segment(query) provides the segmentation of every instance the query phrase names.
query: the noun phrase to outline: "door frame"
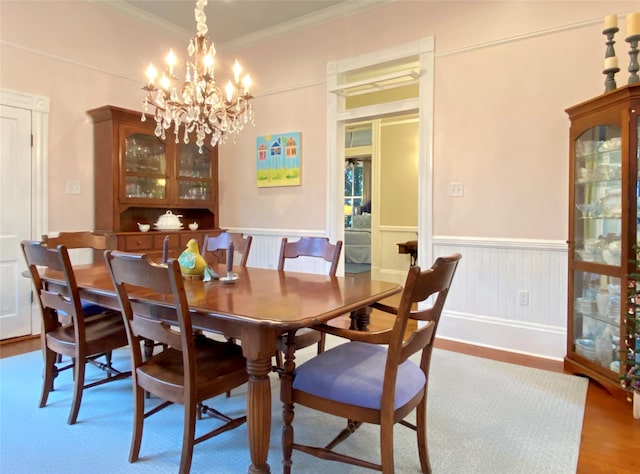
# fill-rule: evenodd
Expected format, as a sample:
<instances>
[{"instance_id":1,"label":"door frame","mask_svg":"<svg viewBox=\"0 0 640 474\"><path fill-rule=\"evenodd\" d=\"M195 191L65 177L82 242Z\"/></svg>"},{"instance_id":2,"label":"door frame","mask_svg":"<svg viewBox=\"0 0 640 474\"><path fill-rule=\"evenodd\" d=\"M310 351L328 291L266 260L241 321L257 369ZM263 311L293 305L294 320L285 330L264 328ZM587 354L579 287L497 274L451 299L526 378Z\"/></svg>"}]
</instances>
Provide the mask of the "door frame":
<instances>
[{"instance_id":1,"label":"door frame","mask_svg":"<svg viewBox=\"0 0 640 474\"><path fill-rule=\"evenodd\" d=\"M347 59L327 63L327 91L337 90L339 86L339 76L349 71L410 57L418 57L420 65L419 90L417 98L343 110L339 97L335 93L327 92L327 194L330 198L326 216L328 235L334 240L344 240L343 194L344 176L344 150L345 124L352 122L417 111L419 117L418 134L418 255L417 264L424 268L430 266L433 259L433 127L434 101L434 37L431 36L417 41Z\"/></svg>"},{"instance_id":2,"label":"door frame","mask_svg":"<svg viewBox=\"0 0 640 474\"><path fill-rule=\"evenodd\" d=\"M30 238L34 240L40 240L42 235L48 232L48 161L49 157L48 140L50 101L48 97L20 92L8 89L0 88L0 104L12 107L29 110L31 114L31 132L32 136L31 159L31 225ZM41 319L38 311L35 311L32 305L31 318L31 334L40 334Z\"/></svg>"}]
</instances>

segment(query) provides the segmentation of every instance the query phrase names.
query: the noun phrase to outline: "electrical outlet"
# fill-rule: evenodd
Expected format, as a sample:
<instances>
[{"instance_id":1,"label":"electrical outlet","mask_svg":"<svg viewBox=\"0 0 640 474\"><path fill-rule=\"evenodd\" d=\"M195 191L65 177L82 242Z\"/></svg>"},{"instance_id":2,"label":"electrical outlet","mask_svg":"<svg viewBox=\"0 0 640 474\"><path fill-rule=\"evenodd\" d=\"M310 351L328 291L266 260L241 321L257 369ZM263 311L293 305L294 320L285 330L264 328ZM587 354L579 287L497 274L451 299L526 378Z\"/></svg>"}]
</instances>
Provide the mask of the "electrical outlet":
<instances>
[{"instance_id":1,"label":"electrical outlet","mask_svg":"<svg viewBox=\"0 0 640 474\"><path fill-rule=\"evenodd\" d=\"M80 181L67 181L66 184L66 193L68 194L72 194L79 195L81 192L81 188Z\"/></svg>"},{"instance_id":2,"label":"electrical outlet","mask_svg":"<svg viewBox=\"0 0 640 474\"><path fill-rule=\"evenodd\" d=\"M463 182L450 182L448 186L448 196L453 197L463 197L464 195L464 187Z\"/></svg>"},{"instance_id":3,"label":"electrical outlet","mask_svg":"<svg viewBox=\"0 0 640 474\"><path fill-rule=\"evenodd\" d=\"M529 291L525 290L519 290L518 293L518 301L519 305L521 305L525 306L529 305Z\"/></svg>"}]
</instances>

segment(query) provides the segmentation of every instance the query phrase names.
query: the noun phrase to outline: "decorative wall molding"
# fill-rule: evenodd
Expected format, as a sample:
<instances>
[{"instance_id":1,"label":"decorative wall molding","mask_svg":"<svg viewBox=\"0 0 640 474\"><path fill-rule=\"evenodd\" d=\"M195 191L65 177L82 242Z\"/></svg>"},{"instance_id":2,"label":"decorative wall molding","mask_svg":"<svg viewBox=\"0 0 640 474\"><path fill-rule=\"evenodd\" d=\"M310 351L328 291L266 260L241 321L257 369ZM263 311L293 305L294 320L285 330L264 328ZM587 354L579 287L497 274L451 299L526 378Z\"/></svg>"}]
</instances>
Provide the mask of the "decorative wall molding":
<instances>
[{"instance_id":1,"label":"decorative wall molding","mask_svg":"<svg viewBox=\"0 0 640 474\"><path fill-rule=\"evenodd\" d=\"M602 18L588 20L544 29L527 33L500 38L492 41L488 41L447 50L441 51L436 54L436 58L454 55L471 51L479 50L539 37L552 35L558 33L592 26L596 24L602 24Z\"/></svg>"},{"instance_id":2,"label":"decorative wall molding","mask_svg":"<svg viewBox=\"0 0 640 474\"><path fill-rule=\"evenodd\" d=\"M433 241L435 245L471 247L513 248L534 249L538 248L550 250L567 251L567 245L566 241L531 239L486 238L480 237L463 237L441 236L434 236Z\"/></svg>"},{"instance_id":3,"label":"decorative wall molding","mask_svg":"<svg viewBox=\"0 0 640 474\"><path fill-rule=\"evenodd\" d=\"M487 239L476 237L457 237L439 236L434 238L434 256L460 252L462 256L438 331L439 337L541 357L559 360L566 354L567 301L567 243L562 241L523 239ZM527 292L528 305L519 305L519 295L521 291Z\"/></svg>"},{"instance_id":4,"label":"decorative wall molding","mask_svg":"<svg viewBox=\"0 0 640 474\"><path fill-rule=\"evenodd\" d=\"M100 73L105 75L114 77L139 84L140 82L140 78L135 78L128 75L87 63L75 60L68 57L53 54L12 42L0 39L0 43L2 45L33 54L44 57L51 60L73 65L82 68Z\"/></svg>"}]
</instances>

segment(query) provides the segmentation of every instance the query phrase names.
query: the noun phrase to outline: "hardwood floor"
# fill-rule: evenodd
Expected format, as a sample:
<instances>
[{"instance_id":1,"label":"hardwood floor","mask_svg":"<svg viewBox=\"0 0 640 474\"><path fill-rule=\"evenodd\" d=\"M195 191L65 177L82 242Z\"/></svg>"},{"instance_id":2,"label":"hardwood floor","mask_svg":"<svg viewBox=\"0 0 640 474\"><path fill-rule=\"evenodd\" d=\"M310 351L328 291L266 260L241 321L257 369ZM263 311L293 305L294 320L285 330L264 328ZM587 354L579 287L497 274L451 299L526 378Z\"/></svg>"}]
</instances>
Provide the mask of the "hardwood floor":
<instances>
[{"instance_id":1,"label":"hardwood floor","mask_svg":"<svg viewBox=\"0 0 640 474\"><path fill-rule=\"evenodd\" d=\"M587 397L577 472L579 474L623 474L640 472L640 420L633 418L631 404L612 396L597 384L590 380ZM485 358L563 373L562 362L543 359L445 340L439 339L435 342L437 348L454 351ZM7 357L39 349L40 345L39 337L32 337L0 342L0 358ZM383 326L388 323L375 311L371 317L371 325L376 326Z\"/></svg>"}]
</instances>

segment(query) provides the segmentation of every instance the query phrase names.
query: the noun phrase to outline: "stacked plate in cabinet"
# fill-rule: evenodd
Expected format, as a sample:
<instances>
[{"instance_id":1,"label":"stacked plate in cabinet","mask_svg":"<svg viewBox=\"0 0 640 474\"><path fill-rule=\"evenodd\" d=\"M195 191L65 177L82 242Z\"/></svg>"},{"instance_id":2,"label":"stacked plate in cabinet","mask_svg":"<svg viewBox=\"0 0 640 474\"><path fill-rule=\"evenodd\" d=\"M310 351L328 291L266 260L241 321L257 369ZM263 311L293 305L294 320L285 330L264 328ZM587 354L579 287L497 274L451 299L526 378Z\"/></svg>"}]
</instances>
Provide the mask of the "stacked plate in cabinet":
<instances>
[{"instance_id":1,"label":"stacked plate in cabinet","mask_svg":"<svg viewBox=\"0 0 640 474\"><path fill-rule=\"evenodd\" d=\"M580 339L575 339L575 349L578 354L582 356L591 360L596 360L596 351L595 342L591 339L585 338Z\"/></svg>"}]
</instances>

